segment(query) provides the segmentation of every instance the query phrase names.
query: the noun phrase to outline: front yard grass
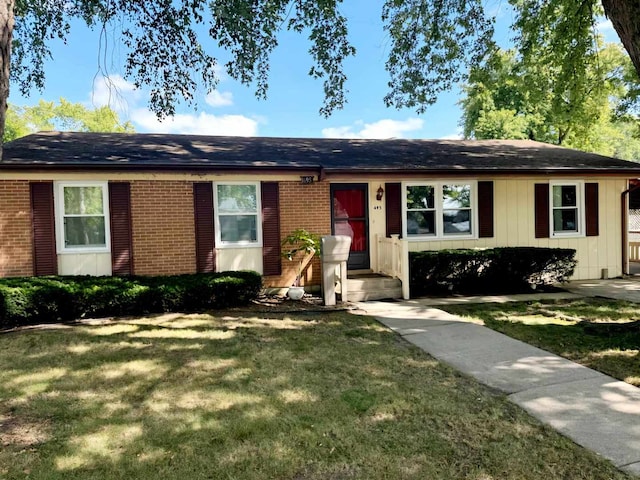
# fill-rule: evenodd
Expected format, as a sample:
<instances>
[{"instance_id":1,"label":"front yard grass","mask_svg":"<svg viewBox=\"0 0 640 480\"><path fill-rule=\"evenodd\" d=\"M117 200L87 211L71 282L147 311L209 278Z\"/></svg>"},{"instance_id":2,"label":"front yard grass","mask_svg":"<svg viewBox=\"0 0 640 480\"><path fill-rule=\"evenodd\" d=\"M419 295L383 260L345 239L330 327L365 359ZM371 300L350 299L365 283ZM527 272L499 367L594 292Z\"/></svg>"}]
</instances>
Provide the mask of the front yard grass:
<instances>
[{"instance_id":1,"label":"front yard grass","mask_svg":"<svg viewBox=\"0 0 640 480\"><path fill-rule=\"evenodd\" d=\"M512 337L554 353L636 386L640 386L640 311L637 303L596 298L576 300L568 300L459 305L441 307L445 310L453 314L481 321L488 327Z\"/></svg>"},{"instance_id":2,"label":"front yard grass","mask_svg":"<svg viewBox=\"0 0 640 480\"><path fill-rule=\"evenodd\" d=\"M255 316L170 314L56 328L0 334L0 478L7 479L159 479L477 479L617 479L628 478L607 462L538 423L504 397L457 373L405 342L369 318L340 312L317 314L304 313Z\"/></svg>"}]
</instances>

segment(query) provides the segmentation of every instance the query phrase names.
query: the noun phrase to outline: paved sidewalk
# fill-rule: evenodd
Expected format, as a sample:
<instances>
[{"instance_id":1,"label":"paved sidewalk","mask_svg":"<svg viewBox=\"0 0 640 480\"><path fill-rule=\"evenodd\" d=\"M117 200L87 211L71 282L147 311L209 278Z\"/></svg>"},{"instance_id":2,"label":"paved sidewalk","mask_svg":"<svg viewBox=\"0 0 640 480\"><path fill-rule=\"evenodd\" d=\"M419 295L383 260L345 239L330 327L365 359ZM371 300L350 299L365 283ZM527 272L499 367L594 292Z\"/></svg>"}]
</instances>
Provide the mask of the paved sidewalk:
<instances>
[{"instance_id":1,"label":"paved sidewalk","mask_svg":"<svg viewBox=\"0 0 640 480\"><path fill-rule=\"evenodd\" d=\"M579 444L596 452L627 472L640 476L640 389L545 351L427 305L425 300L400 302L362 302L357 306L412 343L438 359L490 386L506 393L509 399L543 422L551 426Z\"/></svg>"},{"instance_id":2,"label":"paved sidewalk","mask_svg":"<svg viewBox=\"0 0 640 480\"><path fill-rule=\"evenodd\" d=\"M406 303L414 305L431 306L454 305L460 305L478 303L497 303L518 302L544 300L578 299L583 298L585 294L570 292L539 293L504 295L465 296L433 297L424 297L413 300L407 300Z\"/></svg>"},{"instance_id":3,"label":"paved sidewalk","mask_svg":"<svg viewBox=\"0 0 640 480\"><path fill-rule=\"evenodd\" d=\"M585 297L599 297L636 302L640 303L640 276L619 278L604 280L588 280L572 281L561 286L566 292L520 294L512 295L468 296L435 297L431 298L426 297L411 301L409 301L417 305L428 305L432 306L479 303L502 303L516 301L551 300L570 299Z\"/></svg>"},{"instance_id":4,"label":"paved sidewalk","mask_svg":"<svg viewBox=\"0 0 640 480\"><path fill-rule=\"evenodd\" d=\"M590 280L572 281L564 286L569 292L584 296L601 297L636 302L640 302L640 277L628 277L626 278L620 278L604 280Z\"/></svg>"}]
</instances>

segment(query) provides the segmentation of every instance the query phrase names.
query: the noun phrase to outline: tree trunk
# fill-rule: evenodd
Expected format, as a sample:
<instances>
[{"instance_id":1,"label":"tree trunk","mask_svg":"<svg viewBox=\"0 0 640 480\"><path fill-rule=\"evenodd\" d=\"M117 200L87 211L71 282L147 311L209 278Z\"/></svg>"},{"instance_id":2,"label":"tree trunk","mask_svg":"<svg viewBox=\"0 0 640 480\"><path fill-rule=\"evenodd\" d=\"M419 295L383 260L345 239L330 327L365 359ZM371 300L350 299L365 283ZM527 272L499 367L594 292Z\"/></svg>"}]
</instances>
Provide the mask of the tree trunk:
<instances>
[{"instance_id":1,"label":"tree trunk","mask_svg":"<svg viewBox=\"0 0 640 480\"><path fill-rule=\"evenodd\" d=\"M2 158L2 139L4 134L10 83L10 62L12 38L15 20L14 13L15 0L0 0L0 162Z\"/></svg>"},{"instance_id":2,"label":"tree trunk","mask_svg":"<svg viewBox=\"0 0 640 480\"><path fill-rule=\"evenodd\" d=\"M629 55L637 73L640 77L640 2L637 0L602 0L605 14L611 22Z\"/></svg>"}]
</instances>

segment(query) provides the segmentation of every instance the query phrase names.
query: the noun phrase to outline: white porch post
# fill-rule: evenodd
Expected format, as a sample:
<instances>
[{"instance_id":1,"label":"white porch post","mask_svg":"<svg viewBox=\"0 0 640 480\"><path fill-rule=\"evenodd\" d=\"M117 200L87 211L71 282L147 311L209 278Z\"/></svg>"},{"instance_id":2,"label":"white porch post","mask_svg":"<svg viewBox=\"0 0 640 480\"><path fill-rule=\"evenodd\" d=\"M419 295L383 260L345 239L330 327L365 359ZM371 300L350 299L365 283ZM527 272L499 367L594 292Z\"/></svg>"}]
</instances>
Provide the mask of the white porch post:
<instances>
[{"instance_id":1,"label":"white porch post","mask_svg":"<svg viewBox=\"0 0 640 480\"><path fill-rule=\"evenodd\" d=\"M403 239L399 241L400 245L401 259L401 263L402 261L400 272L401 270L402 293L403 299L407 300L410 299L409 270L409 256L408 241Z\"/></svg>"}]
</instances>

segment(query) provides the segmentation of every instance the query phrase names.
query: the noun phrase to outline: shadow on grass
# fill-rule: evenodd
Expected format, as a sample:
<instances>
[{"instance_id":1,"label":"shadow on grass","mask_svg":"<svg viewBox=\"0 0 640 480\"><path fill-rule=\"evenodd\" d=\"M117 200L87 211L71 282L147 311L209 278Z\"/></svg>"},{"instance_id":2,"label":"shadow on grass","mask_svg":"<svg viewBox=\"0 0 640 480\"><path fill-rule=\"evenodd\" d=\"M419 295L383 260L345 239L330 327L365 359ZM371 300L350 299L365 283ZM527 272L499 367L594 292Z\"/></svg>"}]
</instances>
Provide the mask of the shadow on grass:
<instances>
[{"instance_id":1,"label":"shadow on grass","mask_svg":"<svg viewBox=\"0 0 640 480\"><path fill-rule=\"evenodd\" d=\"M369 318L340 312L313 316L278 315L246 317L177 314L124 319L114 322L90 322L67 329L17 332L3 336L0 357L0 477L48 479L87 478L237 478L250 479L279 478L625 478L613 467L535 422L503 398L433 360Z\"/></svg>"}]
</instances>

